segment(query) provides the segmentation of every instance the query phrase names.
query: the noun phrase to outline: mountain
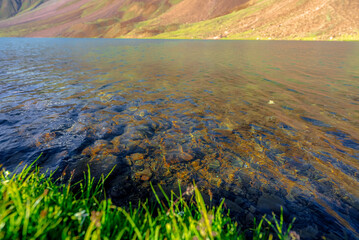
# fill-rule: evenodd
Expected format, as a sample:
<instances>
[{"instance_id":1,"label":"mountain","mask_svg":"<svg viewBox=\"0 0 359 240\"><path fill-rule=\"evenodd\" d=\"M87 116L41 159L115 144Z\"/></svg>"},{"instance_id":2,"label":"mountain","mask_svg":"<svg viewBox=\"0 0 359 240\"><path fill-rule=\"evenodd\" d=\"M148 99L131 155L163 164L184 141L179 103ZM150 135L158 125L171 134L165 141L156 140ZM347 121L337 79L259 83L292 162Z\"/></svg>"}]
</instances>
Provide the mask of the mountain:
<instances>
[{"instance_id":1,"label":"mountain","mask_svg":"<svg viewBox=\"0 0 359 240\"><path fill-rule=\"evenodd\" d=\"M13 16L21 12L23 12L29 10L34 9L43 3L48 0L0 0L0 19L5 19Z\"/></svg>"},{"instance_id":2,"label":"mountain","mask_svg":"<svg viewBox=\"0 0 359 240\"><path fill-rule=\"evenodd\" d=\"M129 38L184 38L217 39L221 38L240 39L318 39L359 40L359 0L354 0L0 0L0 36L53 37L93 37L114 38L118 37Z\"/></svg>"}]
</instances>

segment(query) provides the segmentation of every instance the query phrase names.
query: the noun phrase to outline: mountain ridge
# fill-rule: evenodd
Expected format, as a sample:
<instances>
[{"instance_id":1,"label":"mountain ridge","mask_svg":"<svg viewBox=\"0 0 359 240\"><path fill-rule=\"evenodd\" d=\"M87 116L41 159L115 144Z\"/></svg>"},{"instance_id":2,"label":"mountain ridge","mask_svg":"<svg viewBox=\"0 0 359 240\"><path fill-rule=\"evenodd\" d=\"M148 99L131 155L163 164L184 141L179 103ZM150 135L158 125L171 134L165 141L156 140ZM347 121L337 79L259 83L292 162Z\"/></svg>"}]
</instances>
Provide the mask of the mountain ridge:
<instances>
[{"instance_id":1,"label":"mountain ridge","mask_svg":"<svg viewBox=\"0 0 359 240\"><path fill-rule=\"evenodd\" d=\"M206 0L68 0L3 0L1 1L26 1L30 7L0 21L0 36L5 37L87 37L110 38L172 38L205 39L280 39L339 40L359 40L359 1L349 0ZM40 3L33 7L36 2ZM0 18L4 18L1 14Z\"/></svg>"},{"instance_id":2,"label":"mountain ridge","mask_svg":"<svg viewBox=\"0 0 359 240\"><path fill-rule=\"evenodd\" d=\"M36 8L48 0L0 0L0 20L8 18L14 16L19 13L24 12L28 10L34 9Z\"/></svg>"}]
</instances>

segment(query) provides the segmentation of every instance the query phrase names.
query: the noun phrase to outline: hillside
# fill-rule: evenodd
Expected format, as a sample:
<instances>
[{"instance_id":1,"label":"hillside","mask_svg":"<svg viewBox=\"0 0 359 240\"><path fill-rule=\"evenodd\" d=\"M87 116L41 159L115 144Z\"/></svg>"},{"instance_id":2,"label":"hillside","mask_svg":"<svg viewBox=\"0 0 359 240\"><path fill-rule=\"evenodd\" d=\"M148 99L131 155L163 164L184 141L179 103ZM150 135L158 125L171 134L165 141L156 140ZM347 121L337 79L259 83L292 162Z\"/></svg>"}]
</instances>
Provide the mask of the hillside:
<instances>
[{"instance_id":1,"label":"hillside","mask_svg":"<svg viewBox=\"0 0 359 240\"><path fill-rule=\"evenodd\" d=\"M217 39L221 38L236 39L318 39L359 40L359 1L353 0L206 0L67 0L0 0L1 6L0 18L7 18L0 21L0 36L53 37L95 37L114 38L118 37L133 38L184 38Z\"/></svg>"},{"instance_id":2,"label":"hillside","mask_svg":"<svg viewBox=\"0 0 359 240\"><path fill-rule=\"evenodd\" d=\"M13 16L19 13L34 9L39 6L43 3L47 1L48 0L0 0L0 19L5 19Z\"/></svg>"}]
</instances>

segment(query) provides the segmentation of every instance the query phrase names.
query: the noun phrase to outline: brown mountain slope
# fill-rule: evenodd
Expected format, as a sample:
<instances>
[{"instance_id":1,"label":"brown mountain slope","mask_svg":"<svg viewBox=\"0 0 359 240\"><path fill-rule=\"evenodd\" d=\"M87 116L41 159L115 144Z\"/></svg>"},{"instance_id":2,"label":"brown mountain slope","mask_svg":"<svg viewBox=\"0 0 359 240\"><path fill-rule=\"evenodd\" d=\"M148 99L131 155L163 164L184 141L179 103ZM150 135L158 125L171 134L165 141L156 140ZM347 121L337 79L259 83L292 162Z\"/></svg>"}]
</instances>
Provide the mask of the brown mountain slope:
<instances>
[{"instance_id":1,"label":"brown mountain slope","mask_svg":"<svg viewBox=\"0 0 359 240\"><path fill-rule=\"evenodd\" d=\"M44 37L70 36L72 37L101 37L106 31L107 27L116 24L121 23L122 31L129 27L135 22L145 20L159 15L168 9L171 5L169 1L165 0L100 0L51 0L34 10L2 21L0 21L0 35L2 30L7 33L2 35L15 36Z\"/></svg>"},{"instance_id":2,"label":"brown mountain slope","mask_svg":"<svg viewBox=\"0 0 359 240\"><path fill-rule=\"evenodd\" d=\"M256 38L289 39L359 39L359 1L355 0L50 0L31 11L28 11L7 19L0 21L0 36L58 37L150 37L173 38L221 38L219 37L250 39Z\"/></svg>"},{"instance_id":3,"label":"brown mountain slope","mask_svg":"<svg viewBox=\"0 0 359 240\"><path fill-rule=\"evenodd\" d=\"M348 34L353 35L358 34L359 26L359 1L353 0L283 0L281 1L272 1L274 4L264 7L257 13L245 16L238 21L237 27L233 26L236 33L242 33L248 31L253 31L242 35L244 36L256 36L276 38L284 38L290 36L294 38L316 37L321 38L333 38Z\"/></svg>"},{"instance_id":4,"label":"brown mountain slope","mask_svg":"<svg viewBox=\"0 0 359 240\"><path fill-rule=\"evenodd\" d=\"M205 20L221 16L232 12L241 8L249 0L210 0L206 1L200 0L184 0L178 4L174 6L161 16L160 16L158 20L163 23L170 24L187 23L191 23Z\"/></svg>"}]
</instances>

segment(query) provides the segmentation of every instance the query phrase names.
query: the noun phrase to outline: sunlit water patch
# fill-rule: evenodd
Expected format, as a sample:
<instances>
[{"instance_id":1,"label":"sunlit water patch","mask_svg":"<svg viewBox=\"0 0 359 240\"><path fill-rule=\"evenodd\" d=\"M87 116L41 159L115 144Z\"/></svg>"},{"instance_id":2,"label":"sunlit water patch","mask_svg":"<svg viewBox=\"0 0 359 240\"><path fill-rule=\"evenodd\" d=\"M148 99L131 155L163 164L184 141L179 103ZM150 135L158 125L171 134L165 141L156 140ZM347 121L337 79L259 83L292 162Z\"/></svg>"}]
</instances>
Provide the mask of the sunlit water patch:
<instances>
[{"instance_id":1,"label":"sunlit water patch","mask_svg":"<svg viewBox=\"0 0 359 240\"><path fill-rule=\"evenodd\" d=\"M359 56L359 43L303 42L124 40L66 39L0 39L0 161L6 168L13 169L21 162L31 163L42 152L38 165L69 175L74 169L79 177L88 164L95 175L105 174L116 166L108 185L108 192L116 204L124 204L145 195L150 190L149 182L165 184L168 188L176 188L179 179L184 185L195 181L205 194L212 195L214 199L226 198L228 207L241 224L251 224L253 217L280 210L281 204L287 217L297 217L295 228L304 239L325 236L329 239L358 238L359 220Z\"/></svg>"}]
</instances>

